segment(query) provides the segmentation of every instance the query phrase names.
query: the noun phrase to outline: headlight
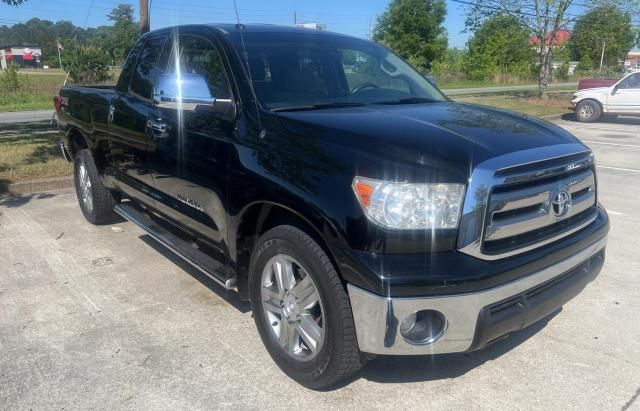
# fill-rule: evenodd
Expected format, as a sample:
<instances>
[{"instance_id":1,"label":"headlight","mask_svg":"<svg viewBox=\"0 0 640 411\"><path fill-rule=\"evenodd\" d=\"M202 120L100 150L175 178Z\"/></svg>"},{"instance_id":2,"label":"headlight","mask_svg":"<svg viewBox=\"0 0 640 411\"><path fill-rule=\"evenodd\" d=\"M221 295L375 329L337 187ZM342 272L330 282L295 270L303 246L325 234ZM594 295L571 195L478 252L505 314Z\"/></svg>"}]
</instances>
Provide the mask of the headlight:
<instances>
[{"instance_id":1,"label":"headlight","mask_svg":"<svg viewBox=\"0 0 640 411\"><path fill-rule=\"evenodd\" d=\"M458 227L465 188L464 184L427 184L388 182L359 177L355 177L353 187L359 202L369 219L382 226L395 229L452 229Z\"/></svg>"}]
</instances>

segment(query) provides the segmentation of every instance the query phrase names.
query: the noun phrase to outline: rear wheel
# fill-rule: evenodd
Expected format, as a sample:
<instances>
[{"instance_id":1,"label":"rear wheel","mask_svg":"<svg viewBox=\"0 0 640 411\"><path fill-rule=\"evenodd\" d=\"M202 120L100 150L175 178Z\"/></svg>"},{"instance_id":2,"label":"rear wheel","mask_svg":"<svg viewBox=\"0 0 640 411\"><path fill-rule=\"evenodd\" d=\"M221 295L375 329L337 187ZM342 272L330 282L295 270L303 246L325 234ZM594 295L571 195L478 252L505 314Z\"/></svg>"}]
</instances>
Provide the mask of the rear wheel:
<instances>
[{"instance_id":1,"label":"rear wheel","mask_svg":"<svg viewBox=\"0 0 640 411\"><path fill-rule=\"evenodd\" d=\"M360 370L362 362L358 346L349 298L331 262L320 246L304 232L291 226L279 226L262 235L252 257L250 284L251 302L255 322L263 342L274 361L287 375L306 387L318 389L330 386Z\"/></svg>"},{"instance_id":2,"label":"rear wheel","mask_svg":"<svg viewBox=\"0 0 640 411\"><path fill-rule=\"evenodd\" d=\"M116 201L111 191L104 187L100 178L91 153L88 149L81 149L76 154L74 160L74 179L76 192L80 207L85 218L92 224L104 224L110 222L114 216L113 209L116 203Z\"/></svg>"},{"instance_id":3,"label":"rear wheel","mask_svg":"<svg viewBox=\"0 0 640 411\"><path fill-rule=\"evenodd\" d=\"M599 103L594 100L587 99L582 101L578 103L575 110L577 119L581 122L593 122L597 121L600 117L602 113Z\"/></svg>"}]
</instances>

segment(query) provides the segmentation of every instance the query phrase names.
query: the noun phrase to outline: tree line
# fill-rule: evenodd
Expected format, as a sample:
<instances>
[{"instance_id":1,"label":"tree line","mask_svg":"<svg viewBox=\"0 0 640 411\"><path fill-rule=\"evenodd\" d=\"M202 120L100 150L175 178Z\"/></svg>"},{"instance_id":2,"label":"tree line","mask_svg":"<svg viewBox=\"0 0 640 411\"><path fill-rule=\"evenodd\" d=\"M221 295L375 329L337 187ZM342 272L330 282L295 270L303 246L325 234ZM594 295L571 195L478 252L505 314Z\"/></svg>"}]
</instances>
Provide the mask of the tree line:
<instances>
[{"instance_id":1,"label":"tree line","mask_svg":"<svg viewBox=\"0 0 640 411\"><path fill-rule=\"evenodd\" d=\"M603 65L611 69L619 67L619 62L634 44L640 44L640 29L633 27L632 16L638 16L638 2L633 0L584 0L578 4L571 0L495 0L488 2L481 0L451 0L465 5L466 23L464 28L472 33L464 49L447 48L447 33L443 25L447 13L445 0L391 0L386 10L378 19L373 34L373 39L395 51L421 71L428 71L437 76L461 75L468 79L478 80L489 79L494 80L506 76L538 80L540 96L546 95L546 86L553 76L566 76L570 61L579 61L578 70L588 71L599 67L603 47L604 51ZM572 33L568 41L559 42L555 40L566 29ZM576 15L570 7L575 4L582 12ZM554 62L562 62L561 66L553 72Z\"/></svg>"},{"instance_id":2,"label":"tree line","mask_svg":"<svg viewBox=\"0 0 640 411\"><path fill-rule=\"evenodd\" d=\"M0 45L38 46L42 48L42 63L52 67L59 67L58 50L58 43L62 45L64 49L61 53L63 66L68 70L74 68L73 64L81 62L89 64L93 67L86 75L93 78L85 79L100 81L106 79L108 66L121 65L140 33L139 26L134 17L134 11L131 5L121 3L106 16L113 25L100 26L96 28L82 28L75 26L70 21L61 21L55 22L34 18L26 22L8 26L0 26ZM82 75L76 67L76 76Z\"/></svg>"}]
</instances>

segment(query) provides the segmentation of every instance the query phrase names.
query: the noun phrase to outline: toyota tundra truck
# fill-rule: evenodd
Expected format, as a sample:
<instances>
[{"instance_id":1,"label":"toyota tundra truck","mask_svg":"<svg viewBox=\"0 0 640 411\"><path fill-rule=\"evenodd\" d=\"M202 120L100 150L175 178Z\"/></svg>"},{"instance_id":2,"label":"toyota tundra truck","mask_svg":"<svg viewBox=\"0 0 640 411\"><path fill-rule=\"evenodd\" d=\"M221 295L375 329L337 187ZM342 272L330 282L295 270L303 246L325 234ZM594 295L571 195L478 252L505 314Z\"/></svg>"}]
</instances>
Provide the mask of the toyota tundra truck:
<instances>
[{"instance_id":1,"label":"toyota tundra truck","mask_svg":"<svg viewBox=\"0 0 640 411\"><path fill-rule=\"evenodd\" d=\"M115 88L65 86L54 99L62 137L61 152L73 163L78 201L85 218L92 224L108 224L116 212L224 287L236 291L239 299L250 302L257 330L270 356L284 373L306 387L317 389L331 386L355 373L373 355L431 355L479 350L554 313L598 275L603 265L609 225L607 214L598 201L596 168L593 153L569 132L538 118L450 100L427 79L388 49L367 40L327 32L265 25L184 25L143 34L130 52Z\"/></svg>"}]
</instances>

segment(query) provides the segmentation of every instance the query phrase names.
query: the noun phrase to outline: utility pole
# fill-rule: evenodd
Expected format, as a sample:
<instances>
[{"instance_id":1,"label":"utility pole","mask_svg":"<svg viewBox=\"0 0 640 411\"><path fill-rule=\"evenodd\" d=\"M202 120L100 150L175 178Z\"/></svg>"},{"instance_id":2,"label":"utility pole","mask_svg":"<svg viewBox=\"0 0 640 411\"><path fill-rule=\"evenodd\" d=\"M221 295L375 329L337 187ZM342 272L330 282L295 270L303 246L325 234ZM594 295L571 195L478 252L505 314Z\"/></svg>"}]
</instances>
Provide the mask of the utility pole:
<instances>
[{"instance_id":1,"label":"utility pole","mask_svg":"<svg viewBox=\"0 0 640 411\"><path fill-rule=\"evenodd\" d=\"M139 4L140 6L140 27L141 33L146 33L150 31L149 9L148 4L148 0L140 0Z\"/></svg>"},{"instance_id":2,"label":"utility pole","mask_svg":"<svg viewBox=\"0 0 640 411\"><path fill-rule=\"evenodd\" d=\"M606 42L604 41L603 40L603 45L601 57L600 64L600 70L602 70L603 66L603 61L604 57L605 49Z\"/></svg>"},{"instance_id":3,"label":"utility pole","mask_svg":"<svg viewBox=\"0 0 640 411\"><path fill-rule=\"evenodd\" d=\"M372 37L372 20L370 15L369 17L369 30L368 37L370 41Z\"/></svg>"},{"instance_id":4,"label":"utility pole","mask_svg":"<svg viewBox=\"0 0 640 411\"><path fill-rule=\"evenodd\" d=\"M297 12L298 11L294 10L294 26L297 25Z\"/></svg>"}]
</instances>

